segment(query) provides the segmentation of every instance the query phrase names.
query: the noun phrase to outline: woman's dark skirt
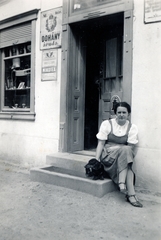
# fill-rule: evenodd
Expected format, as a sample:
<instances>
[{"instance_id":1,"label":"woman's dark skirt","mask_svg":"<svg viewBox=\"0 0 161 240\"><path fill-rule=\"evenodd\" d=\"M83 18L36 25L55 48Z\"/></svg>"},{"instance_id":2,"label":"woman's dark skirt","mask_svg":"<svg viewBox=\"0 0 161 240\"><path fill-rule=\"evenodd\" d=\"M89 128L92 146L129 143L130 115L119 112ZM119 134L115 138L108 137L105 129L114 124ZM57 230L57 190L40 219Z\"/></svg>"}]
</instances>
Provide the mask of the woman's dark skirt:
<instances>
[{"instance_id":1,"label":"woman's dark skirt","mask_svg":"<svg viewBox=\"0 0 161 240\"><path fill-rule=\"evenodd\" d=\"M134 175L134 180L135 178L135 163L134 158L135 154L131 146L121 144L115 146L118 146L118 148L114 150L110 150L111 145L107 144L105 144L101 157L101 163L103 164L104 168L104 169L108 175L113 181L114 183L118 184L118 180L119 174L120 172L127 168L129 168L133 171Z\"/></svg>"}]
</instances>

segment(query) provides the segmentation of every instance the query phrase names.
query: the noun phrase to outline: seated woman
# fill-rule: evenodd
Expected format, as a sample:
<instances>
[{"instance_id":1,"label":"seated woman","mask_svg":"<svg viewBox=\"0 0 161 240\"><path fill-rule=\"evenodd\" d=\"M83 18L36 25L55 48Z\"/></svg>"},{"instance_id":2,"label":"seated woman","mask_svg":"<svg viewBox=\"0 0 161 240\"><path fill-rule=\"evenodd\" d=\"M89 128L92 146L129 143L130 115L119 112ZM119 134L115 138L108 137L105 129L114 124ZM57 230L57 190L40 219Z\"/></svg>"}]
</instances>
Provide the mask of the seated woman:
<instances>
[{"instance_id":1,"label":"seated woman","mask_svg":"<svg viewBox=\"0 0 161 240\"><path fill-rule=\"evenodd\" d=\"M100 127L98 134L96 135L98 139L98 143L96 151L96 159L101 161L104 166L104 169L107 173L110 178L118 185L120 192L126 194L126 198L129 203L136 207L141 207L143 206L138 200L136 196L134 187L135 181L135 163L134 159L135 153L135 146L138 142L137 136L138 132L136 125L130 123L128 119L131 112L131 108L129 104L125 102L120 102L115 105L114 111L116 118L109 120L103 121Z\"/></svg>"}]
</instances>

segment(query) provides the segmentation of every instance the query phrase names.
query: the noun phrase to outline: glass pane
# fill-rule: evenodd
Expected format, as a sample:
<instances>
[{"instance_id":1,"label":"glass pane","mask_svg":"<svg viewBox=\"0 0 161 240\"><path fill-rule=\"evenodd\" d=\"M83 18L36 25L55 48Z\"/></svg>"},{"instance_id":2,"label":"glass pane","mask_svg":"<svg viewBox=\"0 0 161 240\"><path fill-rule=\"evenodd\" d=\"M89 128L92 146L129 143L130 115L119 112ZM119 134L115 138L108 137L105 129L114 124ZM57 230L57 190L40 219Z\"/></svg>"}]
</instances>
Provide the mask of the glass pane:
<instances>
[{"instance_id":1,"label":"glass pane","mask_svg":"<svg viewBox=\"0 0 161 240\"><path fill-rule=\"evenodd\" d=\"M75 12L83 10L96 6L107 3L113 2L115 0L71 0L72 4L71 3L72 9L72 13Z\"/></svg>"},{"instance_id":2,"label":"glass pane","mask_svg":"<svg viewBox=\"0 0 161 240\"><path fill-rule=\"evenodd\" d=\"M4 52L5 56L5 57L9 57L10 55L10 48L5 48L5 54Z\"/></svg>"},{"instance_id":3,"label":"glass pane","mask_svg":"<svg viewBox=\"0 0 161 240\"><path fill-rule=\"evenodd\" d=\"M9 49L4 49L5 55L4 59L5 65L5 83L4 106L10 108L17 110L24 110L30 108L30 89L31 83L30 83L31 61L31 56L30 51L31 47L27 51L27 46L31 46L31 42L30 44L25 44L17 45L14 49L14 55L13 52L13 46ZM10 56L8 58L8 52L10 52Z\"/></svg>"}]
</instances>

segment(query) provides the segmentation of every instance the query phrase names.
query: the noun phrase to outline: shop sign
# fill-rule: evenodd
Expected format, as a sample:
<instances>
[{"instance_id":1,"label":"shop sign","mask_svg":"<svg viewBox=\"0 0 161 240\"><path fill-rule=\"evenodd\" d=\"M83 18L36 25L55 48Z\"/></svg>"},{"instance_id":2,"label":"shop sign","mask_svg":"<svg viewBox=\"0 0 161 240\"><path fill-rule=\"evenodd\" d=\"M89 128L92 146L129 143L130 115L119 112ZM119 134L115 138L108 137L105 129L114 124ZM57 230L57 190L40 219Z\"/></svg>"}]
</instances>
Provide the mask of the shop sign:
<instances>
[{"instance_id":1,"label":"shop sign","mask_svg":"<svg viewBox=\"0 0 161 240\"><path fill-rule=\"evenodd\" d=\"M145 0L144 8L145 23L149 23L161 21L161 0Z\"/></svg>"},{"instance_id":2,"label":"shop sign","mask_svg":"<svg viewBox=\"0 0 161 240\"><path fill-rule=\"evenodd\" d=\"M61 47L62 29L62 9L61 7L59 8L52 9L42 12L41 15L41 33L40 31L41 41L40 48L41 50L46 49L53 48L57 48Z\"/></svg>"},{"instance_id":3,"label":"shop sign","mask_svg":"<svg viewBox=\"0 0 161 240\"><path fill-rule=\"evenodd\" d=\"M58 50L56 49L50 49L48 50L43 50L42 53L42 81L51 80L57 80L57 66Z\"/></svg>"}]
</instances>

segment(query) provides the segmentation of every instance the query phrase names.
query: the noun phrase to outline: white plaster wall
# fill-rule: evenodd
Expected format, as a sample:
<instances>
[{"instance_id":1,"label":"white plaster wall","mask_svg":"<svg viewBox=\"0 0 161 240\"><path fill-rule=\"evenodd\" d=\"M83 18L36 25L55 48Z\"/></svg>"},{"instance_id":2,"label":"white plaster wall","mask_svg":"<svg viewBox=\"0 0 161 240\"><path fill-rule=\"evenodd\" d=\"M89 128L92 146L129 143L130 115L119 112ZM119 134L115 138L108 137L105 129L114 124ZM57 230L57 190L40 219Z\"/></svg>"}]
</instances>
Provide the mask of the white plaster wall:
<instances>
[{"instance_id":1,"label":"white plaster wall","mask_svg":"<svg viewBox=\"0 0 161 240\"><path fill-rule=\"evenodd\" d=\"M161 102L160 98L161 88L161 22L158 22L147 24L144 23L144 0L134 0L134 12L133 45L133 64L132 87L132 121L138 126L139 130L139 143L138 152L136 158L137 164L138 178L137 185L155 191L161 192L161 143L160 139L161 133Z\"/></svg>"},{"instance_id":2,"label":"white plaster wall","mask_svg":"<svg viewBox=\"0 0 161 240\"><path fill-rule=\"evenodd\" d=\"M40 12L50 9L62 6L62 0L7 0L0 5L0 20L37 8L40 9L36 25L36 45L35 68L35 104L36 120L32 122L28 121L22 121L0 120L0 138L1 142L0 147L0 158L7 161L11 161L17 164L18 163L25 166L40 166L46 163L46 155L58 151L59 131L59 123L60 89L61 58L61 49L58 49L58 72L57 81L41 81L41 63L42 53L40 50Z\"/></svg>"}]
</instances>

